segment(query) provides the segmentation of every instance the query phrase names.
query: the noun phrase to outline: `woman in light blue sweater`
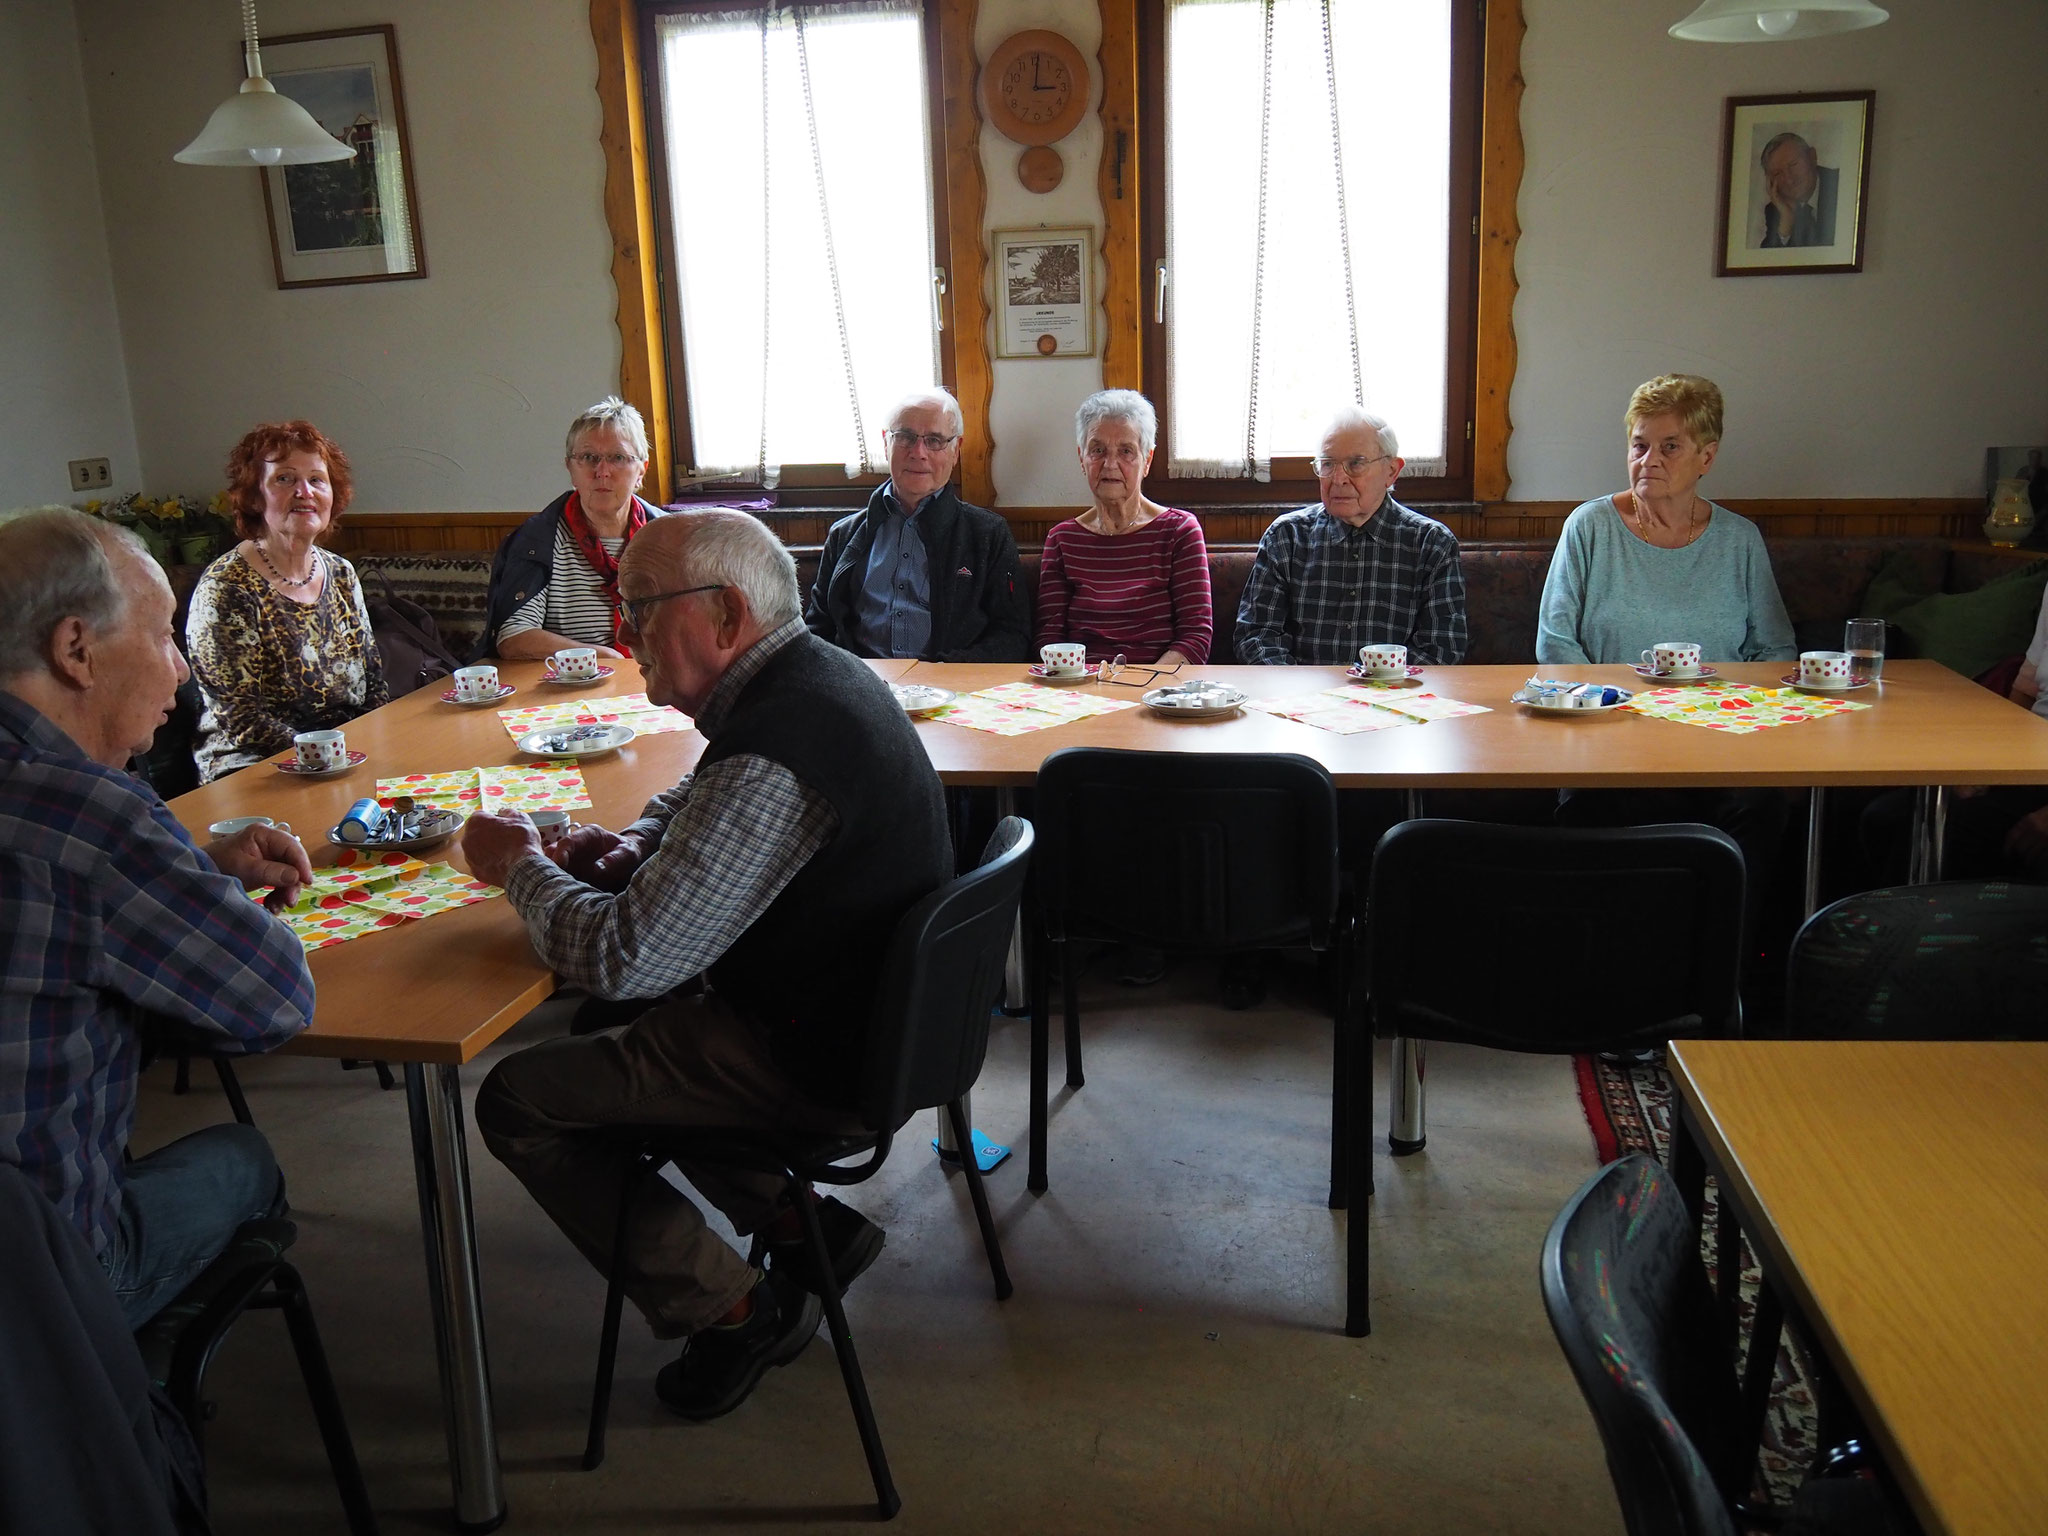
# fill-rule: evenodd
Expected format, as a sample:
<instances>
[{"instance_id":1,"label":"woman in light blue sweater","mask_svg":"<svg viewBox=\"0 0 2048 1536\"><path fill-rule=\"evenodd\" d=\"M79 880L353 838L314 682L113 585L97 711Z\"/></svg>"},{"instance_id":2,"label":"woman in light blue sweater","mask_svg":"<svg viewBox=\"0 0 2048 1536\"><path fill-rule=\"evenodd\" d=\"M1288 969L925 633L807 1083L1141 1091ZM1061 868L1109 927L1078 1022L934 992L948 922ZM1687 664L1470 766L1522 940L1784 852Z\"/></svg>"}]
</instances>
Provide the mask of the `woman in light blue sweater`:
<instances>
[{"instance_id":1,"label":"woman in light blue sweater","mask_svg":"<svg viewBox=\"0 0 2048 1536\"><path fill-rule=\"evenodd\" d=\"M1697 486L1716 458L1722 429L1723 397L1712 381L1689 375L1664 375L1637 387L1627 413L1629 490L1585 502L1568 517L1544 585L1535 654L1539 663L1639 663L1643 650L1666 640L1697 642L1707 663L1794 659L1797 655L1790 623L1760 535L1752 523L1698 495Z\"/></svg>"},{"instance_id":2,"label":"woman in light blue sweater","mask_svg":"<svg viewBox=\"0 0 2048 1536\"><path fill-rule=\"evenodd\" d=\"M1544 586L1536 642L1538 663L1638 664L1644 651L1662 640L1697 642L1706 663L1793 659L1797 654L1791 625L1756 526L1699 495L1696 488L1716 457L1722 432L1723 402L1718 386L1699 376L1665 374L1636 388L1627 412L1629 490L1581 504L1568 518ZM1786 822L1785 796L1774 789L1560 791L1556 821L1571 827L1705 821L1729 833L1741 847L1748 872L1744 954L1757 953L1757 916L1771 882Z\"/></svg>"}]
</instances>

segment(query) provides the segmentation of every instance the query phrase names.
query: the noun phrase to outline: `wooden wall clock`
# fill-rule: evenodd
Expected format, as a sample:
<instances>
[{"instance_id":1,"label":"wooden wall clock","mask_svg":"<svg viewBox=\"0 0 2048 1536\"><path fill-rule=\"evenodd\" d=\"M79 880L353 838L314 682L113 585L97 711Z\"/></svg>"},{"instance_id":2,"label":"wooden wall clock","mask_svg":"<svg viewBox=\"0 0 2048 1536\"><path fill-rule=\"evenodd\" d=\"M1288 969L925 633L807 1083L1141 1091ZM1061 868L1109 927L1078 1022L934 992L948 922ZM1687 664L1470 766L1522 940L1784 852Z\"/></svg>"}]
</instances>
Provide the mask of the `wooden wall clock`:
<instances>
[{"instance_id":1,"label":"wooden wall clock","mask_svg":"<svg viewBox=\"0 0 2048 1536\"><path fill-rule=\"evenodd\" d=\"M1011 35L995 48L979 74L977 93L983 118L1009 139L1028 146L1050 145L1070 134L1089 108L1090 82L1086 60L1078 48L1062 35L1048 30L1028 30Z\"/></svg>"}]
</instances>

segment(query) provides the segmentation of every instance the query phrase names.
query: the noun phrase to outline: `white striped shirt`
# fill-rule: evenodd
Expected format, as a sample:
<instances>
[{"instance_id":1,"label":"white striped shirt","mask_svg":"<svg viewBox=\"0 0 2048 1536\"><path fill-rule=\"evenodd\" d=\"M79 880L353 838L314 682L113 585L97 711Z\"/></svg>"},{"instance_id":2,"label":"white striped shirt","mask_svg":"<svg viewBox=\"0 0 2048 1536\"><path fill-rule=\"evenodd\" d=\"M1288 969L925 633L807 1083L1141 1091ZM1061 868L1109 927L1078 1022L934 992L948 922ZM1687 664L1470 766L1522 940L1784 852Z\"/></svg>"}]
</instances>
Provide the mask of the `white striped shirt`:
<instances>
[{"instance_id":1,"label":"white striped shirt","mask_svg":"<svg viewBox=\"0 0 2048 1536\"><path fill-rule=\"evenodd\" d=\"M616 615L599 577L580 552L564 521L557 529L549 582L539 589L506 620L498 632L498 640L523 632L543 628L586 645L614 646L616 637ZM600 545L616 560L626 546L625 538L599 538Z\"/></svg>"}]
</instances>

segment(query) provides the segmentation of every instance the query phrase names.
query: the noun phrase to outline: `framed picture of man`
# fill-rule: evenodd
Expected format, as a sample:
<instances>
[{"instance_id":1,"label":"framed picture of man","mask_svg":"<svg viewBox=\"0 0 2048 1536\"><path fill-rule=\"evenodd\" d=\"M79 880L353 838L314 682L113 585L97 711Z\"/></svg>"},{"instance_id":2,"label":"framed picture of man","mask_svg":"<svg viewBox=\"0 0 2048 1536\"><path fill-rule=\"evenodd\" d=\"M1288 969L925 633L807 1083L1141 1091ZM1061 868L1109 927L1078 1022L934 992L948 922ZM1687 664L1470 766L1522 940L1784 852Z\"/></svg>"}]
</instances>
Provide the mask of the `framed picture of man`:
<instances>
[{"instance_id":1,"label":"framed picture of man","mask_svg":"<svg viewBox=\"0 0 2048 1536\"><path fill-rule=\"evenodd\" d=\"M1717 266L1719 277L1861 272L1875 92L1866 90L1820 94L1728 98L1725 104Z\"/></svg>"}]
</instances>

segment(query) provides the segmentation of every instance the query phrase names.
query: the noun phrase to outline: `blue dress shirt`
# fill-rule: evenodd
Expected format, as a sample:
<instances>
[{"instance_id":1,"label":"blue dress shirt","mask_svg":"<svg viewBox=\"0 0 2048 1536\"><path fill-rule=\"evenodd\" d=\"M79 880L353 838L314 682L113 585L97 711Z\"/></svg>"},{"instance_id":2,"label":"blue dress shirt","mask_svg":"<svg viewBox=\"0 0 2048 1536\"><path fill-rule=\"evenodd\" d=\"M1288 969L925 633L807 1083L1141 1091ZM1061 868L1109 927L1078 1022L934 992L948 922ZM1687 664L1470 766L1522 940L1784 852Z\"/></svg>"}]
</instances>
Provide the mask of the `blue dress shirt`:
<instances>
[{"instance_id":1,"label":"blue dress shirt","mask_svg":"<svg viewBox=\"0 0 2048 1536\"><path fill-rule=\"evenodd\" d=\"M885 657L922 658L929 644L931 629L931 584L928 553L915 523L916 516L933 498L926 496L910 514L905 514L891 484L883 488L887 514L876 526L865 573L857 595L858 638L873 654Z\"/></svg>"}]
</instances>

